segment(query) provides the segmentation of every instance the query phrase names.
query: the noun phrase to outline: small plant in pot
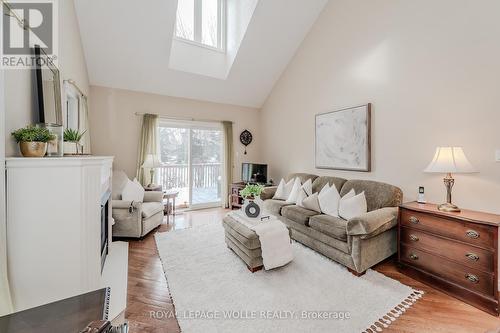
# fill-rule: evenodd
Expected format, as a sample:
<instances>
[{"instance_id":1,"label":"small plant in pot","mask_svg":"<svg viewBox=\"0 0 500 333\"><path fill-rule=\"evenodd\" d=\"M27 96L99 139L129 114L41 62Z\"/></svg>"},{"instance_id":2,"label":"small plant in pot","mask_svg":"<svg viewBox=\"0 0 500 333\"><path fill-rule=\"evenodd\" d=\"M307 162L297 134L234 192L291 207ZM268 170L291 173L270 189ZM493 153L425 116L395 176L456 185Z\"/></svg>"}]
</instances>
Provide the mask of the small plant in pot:
<instances>
[{"instance_id":1,"label":"small plant in pot","mask_svg":"<svg viewBox=\"0 0 500 333\"><path fill-rule=\"evenodd\" d=\"M246 200L250 200L250 201L260 197L260 195L265 187L263 185L253 184L247 184L244 189L240 191L240 195Z\"/></svg>"},{"instance_id":2,"label":"small plant in pot","mask_svg":"<svg viewBox=\"0 0 500 333\"><path fill-rule=\"evenodd\" d=\"M80 141L85 133L87 132L85 131L81 132L73 129L67 128L64 132L63 138L64 138L65 145L65 149L64 150L68 152L70 154L82 154L83 152L83 146L80 145ZM69 152L74 150L74 153Z\"/></svg>"},{"instance_id":3,"label":"small plant in pot","mask_svg":"<svg viewBox=\"0 0 500 333\"><path fill-rule=\"evenodd\" d=\"M28 127L18 129L11 134L19 145L21 153L24 157L42 157L46 154L47 150L47 142L56 139L55 135L46 128L31 126L26 126Z\"/></svg>"}]
</instances>

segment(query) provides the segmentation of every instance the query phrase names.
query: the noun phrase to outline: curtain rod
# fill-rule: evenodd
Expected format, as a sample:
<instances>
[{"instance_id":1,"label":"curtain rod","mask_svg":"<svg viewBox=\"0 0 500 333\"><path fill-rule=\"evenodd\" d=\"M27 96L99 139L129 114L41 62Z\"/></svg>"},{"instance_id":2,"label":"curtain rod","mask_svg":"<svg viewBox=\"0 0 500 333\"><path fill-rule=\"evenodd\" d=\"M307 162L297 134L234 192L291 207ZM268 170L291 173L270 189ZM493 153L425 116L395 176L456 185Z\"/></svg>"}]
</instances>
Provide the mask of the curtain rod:
<instances>
[{"instance_id":1,"label":"curtain rod","mask_svg":"<svg viewBox=\"0 0 500 333\"><path fill-rule=\"evenodd\" d=\"M147 113L147 114L150 114L158 116L159 118L171 120L190 121L210 122L219 123L223 122L222 120L204 119L197 119L190 117L175 117L163 115L155 113ZM145 115L146 113L136 112L135 113L136 116L141 116ZM234 123L233 121L229 121L227 122Z\"/></svg>"},{"instance_id":2,"label":"curtain rod","mask_svg":"<svg viewBox=\"0 0 500 333\"><path fill-rule=\"evenodd\" d=\"M87 98L87 95L84 93L82 91L79 87L74 80L70 79L66 79L68 80L63 80L63 83L67 83L71 85L75 88L76 88L79 93L86 98Z\"/></svg>"}]
</instances>

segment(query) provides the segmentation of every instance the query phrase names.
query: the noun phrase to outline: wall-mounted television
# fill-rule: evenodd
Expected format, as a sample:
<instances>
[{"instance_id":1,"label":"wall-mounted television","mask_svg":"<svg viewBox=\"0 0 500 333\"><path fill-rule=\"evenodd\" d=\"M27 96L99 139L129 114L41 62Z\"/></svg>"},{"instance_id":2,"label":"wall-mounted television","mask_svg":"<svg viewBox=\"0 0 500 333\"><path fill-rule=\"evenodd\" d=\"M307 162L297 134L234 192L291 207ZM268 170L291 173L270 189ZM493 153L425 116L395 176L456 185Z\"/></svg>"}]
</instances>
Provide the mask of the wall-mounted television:
<instances>
[{"instance_id":1,"label":"wall-mounted television","mask_svg":"<svg viewBox=\"0 0 500 333\"><path fill-rule=\"evenodd\" d=\"M260 183L264 184L267 183L267 164L244 163L242 163L242 181L246 183Z\"/></svg>"}]
</instances>

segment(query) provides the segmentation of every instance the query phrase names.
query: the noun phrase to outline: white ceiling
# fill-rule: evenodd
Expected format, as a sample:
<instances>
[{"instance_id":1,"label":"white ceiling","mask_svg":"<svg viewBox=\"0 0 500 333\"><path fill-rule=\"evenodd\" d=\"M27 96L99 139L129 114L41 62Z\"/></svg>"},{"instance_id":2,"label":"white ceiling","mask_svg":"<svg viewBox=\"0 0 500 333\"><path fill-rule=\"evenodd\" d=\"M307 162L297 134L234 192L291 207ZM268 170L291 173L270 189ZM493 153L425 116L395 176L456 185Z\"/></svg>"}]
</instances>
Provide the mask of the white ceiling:
<instances>
[{"instance_id":1,"label":"white ceiling","mask_svg":"<svg viewBox=\"0 0 500 333\"><path fill-rule=\"evenodd\" d=\"M169 58L175 20L177 0L75 0L76 7L89 74L90 84L95 85L181 97L253 107L261 107L278 79L328 0L260 0L257 6L228 77L224 80L169 69Z\"/></svg>"}]
</instances>

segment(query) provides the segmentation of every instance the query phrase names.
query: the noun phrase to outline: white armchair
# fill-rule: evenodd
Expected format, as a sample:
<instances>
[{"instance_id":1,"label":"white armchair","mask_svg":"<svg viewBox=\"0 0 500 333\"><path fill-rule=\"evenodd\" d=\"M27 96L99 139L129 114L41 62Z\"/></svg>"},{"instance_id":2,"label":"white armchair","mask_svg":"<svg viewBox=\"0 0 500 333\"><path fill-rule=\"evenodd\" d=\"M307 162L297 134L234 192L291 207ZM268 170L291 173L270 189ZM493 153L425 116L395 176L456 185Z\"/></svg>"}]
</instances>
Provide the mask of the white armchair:
<instances>
[{"instance_id":1,"label":"white armchair","mask_svg":"<svg viewBox=\"0 0 500 333\"><path fill-rule=\"evenodd\" d=\"M143 202L125 201L121 200L121 195L124 186L128 178L123 171L113 171L113 178L112 207L112 215L115 222L113 226L113 237L125 237L142 238L155 228L159 226L163 220L163 193L158 191L153 191L145 192Z\"/></svg>"}]
</instances>

